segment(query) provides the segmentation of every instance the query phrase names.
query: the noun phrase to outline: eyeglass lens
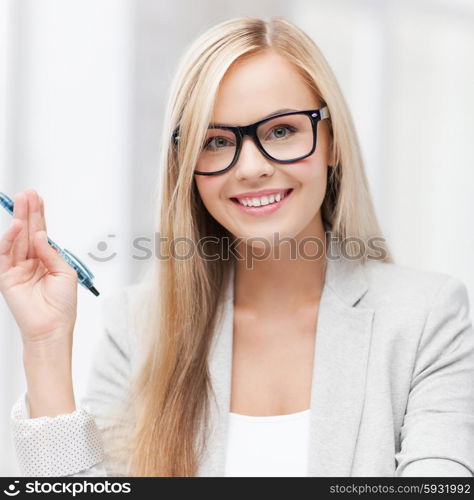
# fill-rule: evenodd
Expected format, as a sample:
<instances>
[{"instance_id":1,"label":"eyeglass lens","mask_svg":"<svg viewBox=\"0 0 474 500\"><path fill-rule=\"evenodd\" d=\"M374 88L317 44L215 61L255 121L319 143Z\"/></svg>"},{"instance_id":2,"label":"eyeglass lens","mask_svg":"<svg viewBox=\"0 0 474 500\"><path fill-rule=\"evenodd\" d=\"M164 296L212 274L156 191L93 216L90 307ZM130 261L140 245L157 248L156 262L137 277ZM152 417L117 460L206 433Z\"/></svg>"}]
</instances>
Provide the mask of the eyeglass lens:
<instances>
[{"instance_id":1,"label":"eyeglass lens","mask_svg":"<svg viewBox=\"0 0 474 500\"><path fill-rule=\"evenodd\" d=\"M296 159L309 154L313 147L314 135L310 117L303 114L294 114L275 118L260 124L257 130L257 136L264 150L271 156L277 160L289 160ZM195 170L202 172L216 172L224 169L230 165L236 152L237 139L233 131L220 128L209 128L204 139L202 149Z\"/></svg>"}]
</instances>

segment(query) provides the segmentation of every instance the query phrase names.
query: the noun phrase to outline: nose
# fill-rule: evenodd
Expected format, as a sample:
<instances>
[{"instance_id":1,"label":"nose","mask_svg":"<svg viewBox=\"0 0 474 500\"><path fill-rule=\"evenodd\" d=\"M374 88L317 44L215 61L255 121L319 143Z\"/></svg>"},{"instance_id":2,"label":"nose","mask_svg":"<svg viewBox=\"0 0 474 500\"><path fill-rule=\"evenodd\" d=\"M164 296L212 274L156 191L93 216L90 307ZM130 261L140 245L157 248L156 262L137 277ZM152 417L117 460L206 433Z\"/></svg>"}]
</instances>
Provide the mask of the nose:
<instances>
[{"instance_id":1,"label":"nose","mask_svg":"<svg viewBox=\"0 0 474 500\"><path fill-rule=\"evenodd\" d=\"M271 175L274 171L274 166L269 159L266 158L258 148L252 137L244 135L240 152L236 163L234 166L235 174L239 179L243 179L255 177L259 177L263 175Z\"/></svg>"}]
</instances>

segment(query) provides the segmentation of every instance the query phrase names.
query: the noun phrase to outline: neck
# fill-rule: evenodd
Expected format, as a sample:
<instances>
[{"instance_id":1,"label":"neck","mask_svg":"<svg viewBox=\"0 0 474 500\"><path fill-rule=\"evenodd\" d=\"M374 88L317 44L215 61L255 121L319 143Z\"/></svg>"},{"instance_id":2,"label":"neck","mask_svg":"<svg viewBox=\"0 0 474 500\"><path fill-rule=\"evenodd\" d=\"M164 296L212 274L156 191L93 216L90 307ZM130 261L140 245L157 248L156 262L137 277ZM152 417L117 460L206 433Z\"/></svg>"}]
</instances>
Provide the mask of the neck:
<instances>
[{"instance_id":1,"label":"neck","mask_svg":"<svg viewBox=\"0 0 474 500\"><path fill-rule=\"evenodd\" d=\"M321 218L317 215L304 231L293 238L291 243L282 243L278 249L266 250L262 260L255 259L251 262L244 259L236 261L234 284L234 306L239 309L257 311L261 314L295 313L308 306L319 302L325 280L326 262L326 238ZM255 249L248 249L247 255L258 255L259 251ZM239 255L246 255L245 251L239 248ZM245 241L240 243L245 246ZM308 241L305 245L303 240Z\"/></svg>"}]
</instances>

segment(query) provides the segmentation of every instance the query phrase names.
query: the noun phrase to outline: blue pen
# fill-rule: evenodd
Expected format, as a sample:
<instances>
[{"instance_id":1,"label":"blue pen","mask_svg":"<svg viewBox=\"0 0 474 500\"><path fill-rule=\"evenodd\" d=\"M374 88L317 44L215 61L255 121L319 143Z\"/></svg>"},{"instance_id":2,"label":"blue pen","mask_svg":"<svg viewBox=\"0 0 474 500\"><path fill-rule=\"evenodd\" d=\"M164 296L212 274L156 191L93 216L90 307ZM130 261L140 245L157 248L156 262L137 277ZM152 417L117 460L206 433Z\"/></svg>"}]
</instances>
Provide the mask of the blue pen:
<instances>
[{"instance_id":1,"label":"blue pen","mask_svg":"<svg viewBox=\"0 0 474 500\"><path fill-rule=\"evenodd\" d=\"M94 276L87 267L87 266L80 261L76 256L66 249L62 249L48 237L47 238L48 242L70 266L76 270L79 283L92 292L97 297L99 293L92 283ZM0 192L0 204L13 216L14 203L12 199L3 193Z\"/></svg>"}]
</instances>

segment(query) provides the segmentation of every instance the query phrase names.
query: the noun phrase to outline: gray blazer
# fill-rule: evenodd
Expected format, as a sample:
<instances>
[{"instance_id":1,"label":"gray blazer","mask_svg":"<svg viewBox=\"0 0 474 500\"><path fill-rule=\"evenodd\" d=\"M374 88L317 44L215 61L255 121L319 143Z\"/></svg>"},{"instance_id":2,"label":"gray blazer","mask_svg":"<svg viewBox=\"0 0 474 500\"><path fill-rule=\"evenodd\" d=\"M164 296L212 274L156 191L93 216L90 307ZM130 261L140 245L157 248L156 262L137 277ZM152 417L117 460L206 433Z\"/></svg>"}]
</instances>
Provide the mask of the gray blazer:
<instances>
[{"instance_id":1,"label":"gray blazer","mask_svg":"<svg viewBox=\"0 0 474 500\"><path fill-rule=\"evenodd\" d=\"M467 289L461 280L442 273L424 271L373 260L362 266L340 257L329 260L318 315L311 397L309 476L474 476L474 331L471 323ZM81 403L89 408L99 430L107 424L102 419L103 411L120 400L131 373L137 366L139 344L130 324L130 314L139 296L140 284L124 287L105 303L105 331L90 375L88 393ZM211 399L211 438L198 470L198 476L224 476L227 418L230 405L233 316L233 278L227 288L209 359L209 367L216 400ZM107 475L108 471L96 455L90 455L87 469L79 474L79 468L63 469L67 475ZM27 449L18 433L15 438L17 449ZM68 439L84 440L85 433L76 433ZM82 441L71 445L80 450L88 448Z\"/></svg>"},{"instance_id":2,"label":"gray blazer","mask_svg":"<svg viewBox=\"0 0 474 500\"><path fill-rule=\"evenodd\" d=\"M363 268L346 259L328 260L326 279L320 303L315 348L311 402L309 476L408 476L419 475L474 476L474 332L469 315L468 295L465 285L457 279L441 273L428 272L372 260ZM200 469L202 475L223 475L228 410L230 405L233 309L233 286L227 292L226 306L223 323L210 363L211 375L217 396L218 410L209 456Z\"/></svg>"}]
</instances>

